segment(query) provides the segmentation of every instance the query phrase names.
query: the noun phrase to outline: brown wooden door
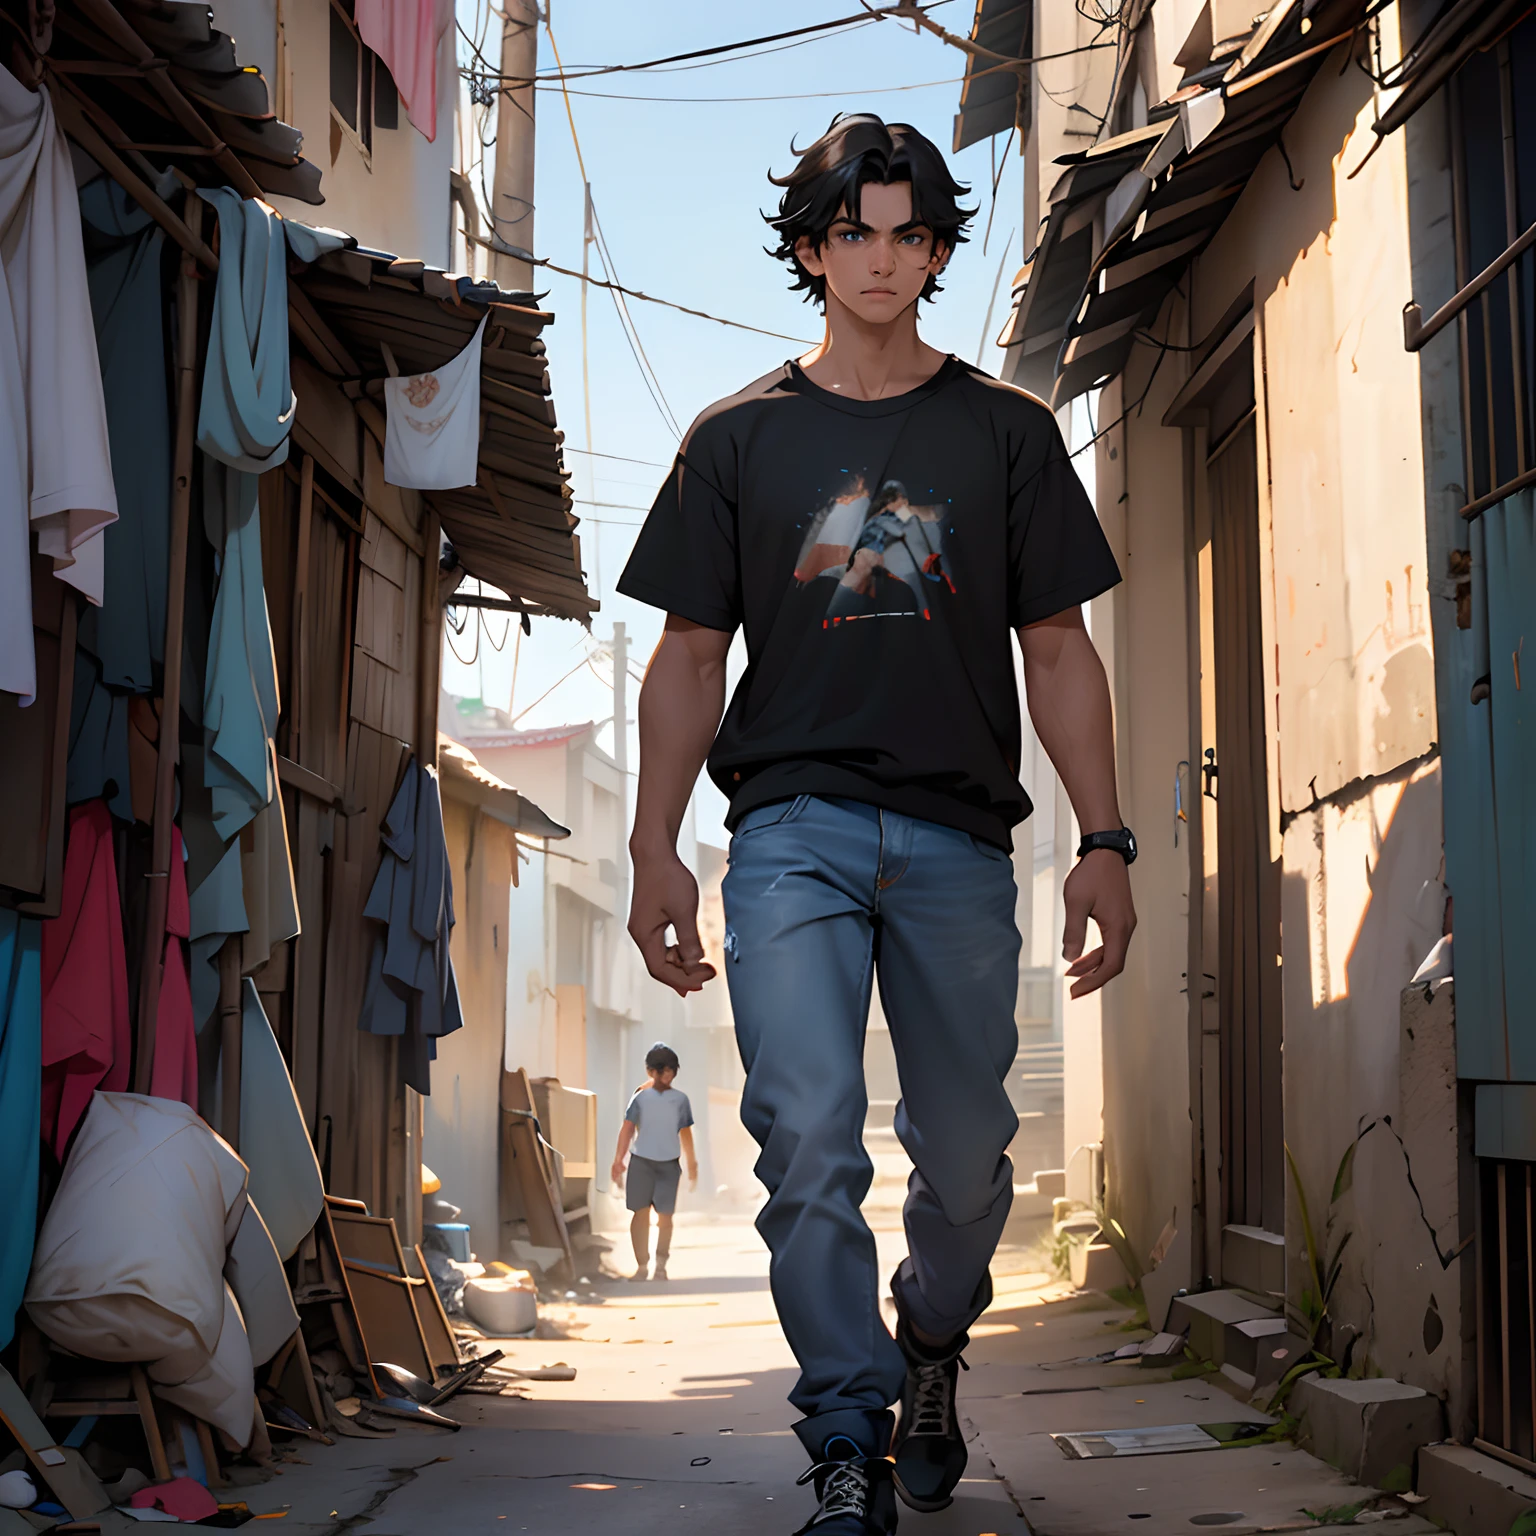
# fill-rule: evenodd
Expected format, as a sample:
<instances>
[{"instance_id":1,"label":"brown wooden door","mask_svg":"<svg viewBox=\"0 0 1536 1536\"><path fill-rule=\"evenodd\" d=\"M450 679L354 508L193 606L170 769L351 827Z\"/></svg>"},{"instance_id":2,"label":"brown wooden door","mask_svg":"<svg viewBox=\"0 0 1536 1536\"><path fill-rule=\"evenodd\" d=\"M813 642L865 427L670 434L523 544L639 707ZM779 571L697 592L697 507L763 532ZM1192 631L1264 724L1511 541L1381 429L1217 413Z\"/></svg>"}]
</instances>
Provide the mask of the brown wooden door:
<instances>
[{"instance_id":1,"label":"brown wooden door","mask_svg":"<svg viewBox=\"0 0 1536 1536\"><path fill-rule=\"evenodd\" d=\"M1250 408L1221 436L1212 421L1215 449L1208 461L1212 530L1212 586L1216 687L1218 964L1216 968L1221 1057L1221 1130L1224 1222L1284 1232L1284 1190L1279 861L1271 857L1262 654L1257 466L1254 416Z\"/></svg>"}]
</instances>

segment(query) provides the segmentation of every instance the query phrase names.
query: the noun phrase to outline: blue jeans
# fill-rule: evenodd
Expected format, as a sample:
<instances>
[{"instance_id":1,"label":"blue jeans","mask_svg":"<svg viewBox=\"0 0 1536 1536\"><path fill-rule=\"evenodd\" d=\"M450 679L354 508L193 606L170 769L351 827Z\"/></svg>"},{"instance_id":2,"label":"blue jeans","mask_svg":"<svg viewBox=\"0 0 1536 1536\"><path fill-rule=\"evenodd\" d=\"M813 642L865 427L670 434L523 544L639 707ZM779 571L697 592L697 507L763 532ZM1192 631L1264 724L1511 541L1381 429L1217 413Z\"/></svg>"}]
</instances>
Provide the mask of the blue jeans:
<instances>
[{"instance_id":1,"label":"blue jeans","mask_svg":"<svg viewBox=\"0 0 1536 1536\"><path fill-rule=\"evenodd\" d=\"M724 890L728 987L746 1076L742 1120L763 1150L755 1169L770 1195L756 1223L771 1253L771 1286L782 1326L802 1370L789 1401L806 1415L795 1430L814 1458L833 1435L848 1435L868 1454L885 1455L906 1363L880 1317L876 1243L859 1210L874 1172L861 1139L868 1106L862 1053L873 979L878 978L903 1090L894 1129L914 1164L904 1214L909 1253L893 1283L910 1318L923 1332L943 1338L968 1328L991 1299L988 1268L1012 1200L1012 1169L1005 1152L1019 1124L1003 1085L1016 1056L1015 1008L1019 950L1012 861L1004 851L957 830L846 800L804 796L750 810L735 830Z\"/></svg>"}]
</instances>

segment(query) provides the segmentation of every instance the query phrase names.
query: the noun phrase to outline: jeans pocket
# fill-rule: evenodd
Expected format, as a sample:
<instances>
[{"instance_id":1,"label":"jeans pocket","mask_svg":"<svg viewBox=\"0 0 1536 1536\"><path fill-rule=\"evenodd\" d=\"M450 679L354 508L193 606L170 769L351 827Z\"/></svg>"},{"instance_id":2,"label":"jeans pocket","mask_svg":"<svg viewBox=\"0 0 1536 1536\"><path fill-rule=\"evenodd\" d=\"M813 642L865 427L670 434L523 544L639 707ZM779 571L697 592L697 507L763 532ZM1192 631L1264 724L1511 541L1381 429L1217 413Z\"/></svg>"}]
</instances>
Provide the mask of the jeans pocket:
<instances>
[{"instance_id":1,"label":"jeans pocket","mask_svg":"<svg viewBox=\"0 0 1536 1536\"><path fill-rule=\"evenodd\" d=\"M748 811L737 824L732 837L732 844L747 836L792 821L803 812L811 797L807 795L801 795L789 800L773 802Z\"/></svg>"},{"instance_id":2,"label":"jeans pocket","mask_svg":"<svg viewBox=\"0 0 1536 1536\"><path fill-rule=\"evenodd\" d=\"M997 845L972 834L967 834L974 851L990 861L1008 865L1012 865L1012 855Z\"/></svg>"}]
</instances>

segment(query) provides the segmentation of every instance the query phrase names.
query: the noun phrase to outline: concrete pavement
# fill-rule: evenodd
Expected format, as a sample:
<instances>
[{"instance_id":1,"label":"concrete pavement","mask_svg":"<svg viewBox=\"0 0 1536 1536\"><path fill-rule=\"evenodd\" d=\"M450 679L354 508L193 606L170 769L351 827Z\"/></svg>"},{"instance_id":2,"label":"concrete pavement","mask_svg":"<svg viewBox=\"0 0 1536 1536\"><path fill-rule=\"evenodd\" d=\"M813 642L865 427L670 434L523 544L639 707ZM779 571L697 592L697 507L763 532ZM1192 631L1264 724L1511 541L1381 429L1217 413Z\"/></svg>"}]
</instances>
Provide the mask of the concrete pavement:
<instances>
[{"instance_id":1,"label":"concrete pavement","mask_svg":"<svg viewBox=\"0 0 1536 1536\"><path fill-rule=\"evenodd\" d=\"M774 1318L763 1247L747 1218L688 1213L679 1218L670 1282L604 1282L577 1301L545 1310L544 1331L562 1336L502 1343L514 1368L567 1362L578 1369L575 1381L528 1383L525 1398L461 1396L447 1410L466 1425L458 1434L404 1428L387 1440L346 1440L333 1447L303 1445L278 1478L244 1494L253 1512L281 1515L286 1536L368 1530L370 1536L623 1531L628 1536L667 1532L788 1536L814 1508L809 1491L793 1485L807 1463L789 1427L794 1415L785 1400L796 1370ZM976 1329L960 1399L972 1450L969 1474L950 1510L926 1516L903 1511L902 1530L929 1536L1079 1536L1123 1529L1138 1536L1186 1536L1208 1524L1232 1533L1331 1527L1368 1497L1340 1475L1285 1443L1200 1453L1075 1461L1065 1458L1050 1433L1240 1420L1253 1415L1216 1383L1096 1359L1139 1335L1123 1331L1129 1314L1098 1295L1077 1295L1038 1269L1026 1247L1001 1249L993 1270L998 1299ZM1375 1518L1391 1517L1394 1536L1431 1529L1397 1501L1385 1500ZM878 1234L884 1267L893 1268L904 1247L895 1219L882 1217Z\"/></svg>"}]
</instances>

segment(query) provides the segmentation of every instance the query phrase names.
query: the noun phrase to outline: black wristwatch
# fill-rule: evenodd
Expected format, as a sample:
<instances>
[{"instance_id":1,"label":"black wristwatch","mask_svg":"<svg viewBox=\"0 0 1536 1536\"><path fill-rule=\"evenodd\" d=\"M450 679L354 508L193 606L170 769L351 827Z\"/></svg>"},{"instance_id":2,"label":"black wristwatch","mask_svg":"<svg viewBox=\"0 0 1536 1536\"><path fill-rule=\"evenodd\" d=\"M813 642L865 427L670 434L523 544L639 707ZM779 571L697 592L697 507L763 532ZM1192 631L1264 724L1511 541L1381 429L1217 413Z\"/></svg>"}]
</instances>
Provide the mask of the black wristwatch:
<instances>
[{"instance_id":1,"label":"black wristwatch","mask_svg":"<svg viewBox=\"0 0 1536 1536\"><path fill-rule=\"evenodd\" d=\"M1079 859L1094 849L1109 849L1121 855L1128 866L1136 860L1138 850L1133 832L1129 828L1123 827L1116 831L1097 832L1084 835L1076 852Z\"/></svg>"}]
</instances>

